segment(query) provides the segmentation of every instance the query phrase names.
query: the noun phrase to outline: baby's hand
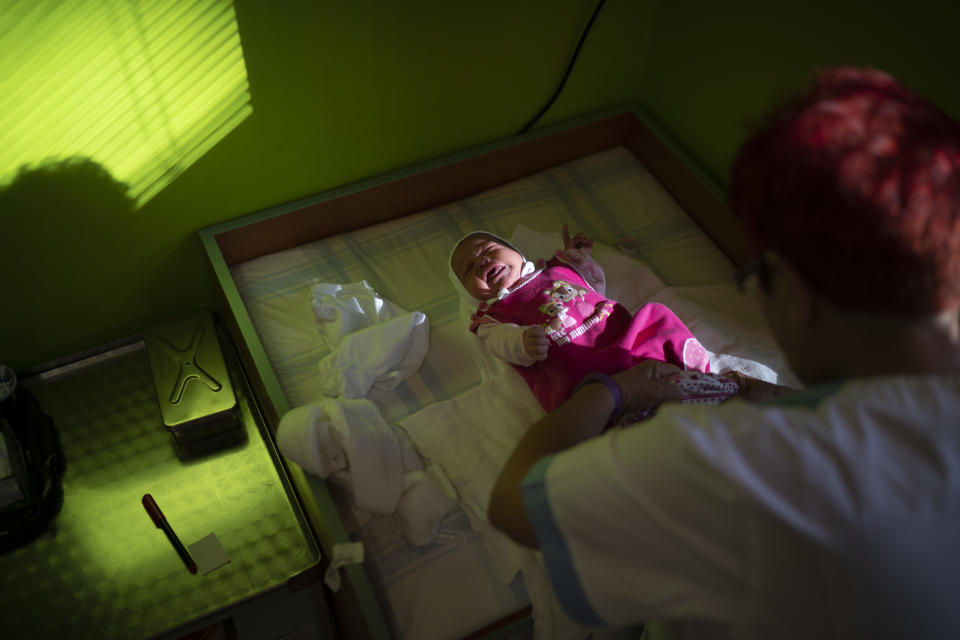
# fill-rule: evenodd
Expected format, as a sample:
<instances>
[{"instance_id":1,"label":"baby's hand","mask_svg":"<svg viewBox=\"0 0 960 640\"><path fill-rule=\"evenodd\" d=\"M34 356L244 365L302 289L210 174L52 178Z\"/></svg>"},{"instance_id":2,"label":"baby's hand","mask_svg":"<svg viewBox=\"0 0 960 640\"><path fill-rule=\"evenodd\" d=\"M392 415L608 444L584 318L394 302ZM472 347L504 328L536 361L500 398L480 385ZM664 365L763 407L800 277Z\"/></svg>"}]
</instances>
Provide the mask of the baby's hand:
<instances>
[{"instance_id":1,"label":"baby's hand","mask_svg":"<svg viewBox=\"0 0 960 640\"><path fill-rule=\"evenodd\" d=\"M542 361L546 359L549 345L549 341L543 328L539 326L532 326L523 331L523 345L527 355L537 361Z\"/></svg>"},{"instance_id":2,"label":"baby's hand","mask_svg":"<svg viewBox=\"0 0 960 640\"><path fill-rule=\"evenodd\" d=\"M568 227L565 223L562 228L562 236L565 250L575 249L580 251L584 255L590 257L593 244L593 240L581 232L578 232L572 239L569 235Z\"/></svg>"}]
</instances>

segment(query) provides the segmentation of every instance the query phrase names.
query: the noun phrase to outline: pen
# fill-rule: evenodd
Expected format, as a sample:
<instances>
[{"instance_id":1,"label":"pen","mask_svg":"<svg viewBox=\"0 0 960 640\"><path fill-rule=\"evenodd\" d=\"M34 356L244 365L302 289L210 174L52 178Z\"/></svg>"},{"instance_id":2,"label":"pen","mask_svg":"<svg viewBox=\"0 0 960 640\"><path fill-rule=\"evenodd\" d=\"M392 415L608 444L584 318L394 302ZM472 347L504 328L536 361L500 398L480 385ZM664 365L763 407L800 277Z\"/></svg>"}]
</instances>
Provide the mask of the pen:
<instances>
[{"instance_id":1,"label":"pen","mask_svg":"<svg viewBox=\"0 0 960 640\"><path fill-rule=\"evenodd\" d=\"M197 570L196 566L189 554L176 535L163 515L155 501L150 494L145 494L142 499L142 503L156 526L162 529L191 574L195 574Z\"/></svg>"}]
</instances>

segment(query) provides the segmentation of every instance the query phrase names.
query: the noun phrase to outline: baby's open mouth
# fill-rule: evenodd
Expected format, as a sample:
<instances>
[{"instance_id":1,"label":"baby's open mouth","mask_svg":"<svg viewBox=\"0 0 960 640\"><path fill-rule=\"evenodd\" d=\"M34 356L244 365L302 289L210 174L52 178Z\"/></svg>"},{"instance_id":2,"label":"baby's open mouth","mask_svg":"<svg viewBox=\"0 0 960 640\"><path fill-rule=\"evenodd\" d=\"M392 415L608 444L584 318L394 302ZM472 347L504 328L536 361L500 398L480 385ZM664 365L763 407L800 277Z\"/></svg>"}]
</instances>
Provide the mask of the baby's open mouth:
<instances>
[{"instance_id":1,"label":"baby's open mouth","mask_svg":"<svg viewBox=\"0 0 960 640\"><path fill-rule=\"evenodd\" d=\"M484 278L485 282L490 283L505 269L505 265L492 265L486 273Z\"/></svg>"}]
</instances>

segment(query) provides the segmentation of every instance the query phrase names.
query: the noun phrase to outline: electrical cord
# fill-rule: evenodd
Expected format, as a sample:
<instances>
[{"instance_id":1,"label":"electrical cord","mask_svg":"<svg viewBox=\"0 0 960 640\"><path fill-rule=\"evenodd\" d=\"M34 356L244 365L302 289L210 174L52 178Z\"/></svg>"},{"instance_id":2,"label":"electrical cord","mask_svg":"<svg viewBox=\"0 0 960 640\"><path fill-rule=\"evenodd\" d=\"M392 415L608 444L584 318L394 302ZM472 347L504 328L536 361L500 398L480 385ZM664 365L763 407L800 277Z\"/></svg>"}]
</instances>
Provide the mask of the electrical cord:
<instances>
[{"instance_id":1,"label":"electrical cord","mask_svg":"<svg viewBox=\"0 0 960 640\"><path fill-rule=\"evenodd\" d=\"M595 20L606 0L599 0L590 18L585 27L575 48L561 80L553 94L542 108L518 131L516 135L520 135L525 133L542 117L555 101L561 92L567 80L578 57L581 48Z\"/></svg>"}]
</instances>

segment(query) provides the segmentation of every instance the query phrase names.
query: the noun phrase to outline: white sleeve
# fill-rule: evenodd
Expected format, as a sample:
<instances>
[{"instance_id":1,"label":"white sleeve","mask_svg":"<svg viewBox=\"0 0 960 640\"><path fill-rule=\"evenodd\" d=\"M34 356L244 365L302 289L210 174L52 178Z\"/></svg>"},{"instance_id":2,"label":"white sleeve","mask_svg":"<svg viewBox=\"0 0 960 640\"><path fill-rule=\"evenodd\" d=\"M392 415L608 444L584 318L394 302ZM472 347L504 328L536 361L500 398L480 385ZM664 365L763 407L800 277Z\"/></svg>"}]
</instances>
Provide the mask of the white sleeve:
<instances>
[{"instance_id":1,"label":"white sleeve","mask_svg":"<svg viewBox=\"0 0 960 640\"><path fill-rule=\"evenodd\" d=\"M704 462L681 429L661 414L649 422L607 432L574 448L541 460L526 476L523 491L527 514L536 532L544 564L562 606L573 618L585 626L621 626L656 619L713 618L738 607L734 600L745 591L746 576L735 569L746 566L751 555L750 521L730 480ZM707 415L693 407L685 407L687 417Z\"/></svg>"},{"instance_id":2,"label":"white sleeve","mask_svg":"<svg viewBox=\"0 0 960 640\"><path fill-rule=\"evenodd\" d=\"M497 323L495 324L481 324L477 329L477 334L484 344L496 357L516 365L527 366L533 365L537 361L527 354L523 345L523 333L528 327L510 323Z\"/></svg>"}]
</instances>

